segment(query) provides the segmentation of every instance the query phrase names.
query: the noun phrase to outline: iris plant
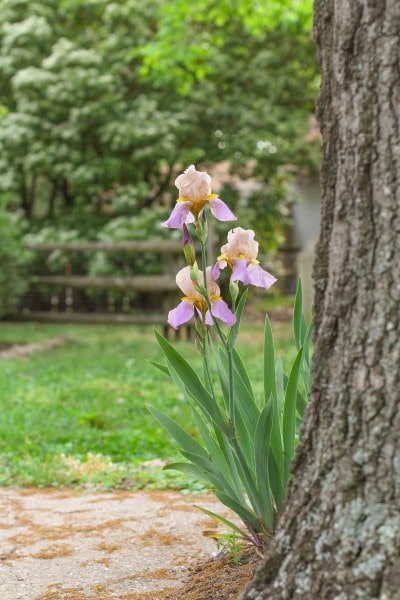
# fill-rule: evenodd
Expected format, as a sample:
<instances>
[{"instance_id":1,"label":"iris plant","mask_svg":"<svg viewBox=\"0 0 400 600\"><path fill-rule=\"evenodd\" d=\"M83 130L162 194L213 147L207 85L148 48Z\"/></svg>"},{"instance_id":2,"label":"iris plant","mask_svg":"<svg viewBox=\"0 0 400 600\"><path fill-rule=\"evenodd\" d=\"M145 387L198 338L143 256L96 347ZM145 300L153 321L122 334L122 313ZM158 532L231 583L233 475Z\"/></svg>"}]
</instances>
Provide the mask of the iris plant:
<instances>
[{"instance_id":1,"label":"iris plant","mask_svg":"<svg viewBox=\"0 0 400 600\"><path fill-rule=\"evenodd\" d=\"M265 337L263 369L264 399L256 399L245 367L235 347L247 294L246 286L253 285L268 290L277 279L261 267L258 258L258 245L253 231L237 227L229 232L227 241L213 266L208 266L206 246L208 212L220 221L234 221L236 217L222 200L211 192L211 177L191 165L175 182L180 194L177 203L164 227L182 228L184 254L188 265L177 273L176 283L184 294L178 306L170 310L167 321L175 330L193 318L196 326L197 345L203 357L203 377L199 374L169 341L156 332L157 339L166 359L166 365L156 365L178 383L191 406L202 443L192 437L177 423L154 408L149 408L157 420L178 442L185 461L168 466L208 481L219 500L233 510L245 524L245 531L221 516L205 511L233 529L241 538L262 548L274 531L276 517L282 509L297 437L296 426L301 420L309 388L309 363L308 348L312 325L307 326L302 310L301 286L296 296L294 315L294 333L298 352L288 375L283 374L281 361L275 359L273 338L268 315L265 322ZM223 298L216 280L224 268L230 268L231 309ZM200 242L201 260L199 269L195 248L190 229ZM218 348L210 334L211 325L220 343ZM239 299L239 282L243 292Z\"/></svg>"}]
</instances>

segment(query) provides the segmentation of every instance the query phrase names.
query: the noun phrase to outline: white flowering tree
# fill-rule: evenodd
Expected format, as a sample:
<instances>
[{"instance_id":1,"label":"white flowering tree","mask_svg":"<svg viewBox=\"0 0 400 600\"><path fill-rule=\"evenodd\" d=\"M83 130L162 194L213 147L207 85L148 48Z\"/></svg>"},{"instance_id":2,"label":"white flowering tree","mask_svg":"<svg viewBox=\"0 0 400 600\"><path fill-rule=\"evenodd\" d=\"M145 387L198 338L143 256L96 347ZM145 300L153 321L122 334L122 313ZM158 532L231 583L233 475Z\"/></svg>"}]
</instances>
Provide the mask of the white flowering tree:
<instances>
[{"instance_id":1,"label":"white flowering tree","mask_svg":"<svg viewBox=\"0 0 400 600\"><path fill-rule=\"evenodd\" d=\"M112 199L122 212L133 208L137 211L158 201L174 180L173 166L194 163L206 164L228 160L243 178L254 175L269 183L270 195L254 200L254 211L270 216L269 228L282 217L279 202L283 195L280 172L285 164L309 163L311 154L304 143L315 85L316 71L311 40L304 27L291 12L283 18L283 24L272 21L266 31L250 29L251 12L236 11L228 2L223 18L192 3L129 0L107 1L9 0L0 4L0 190L12 192L28 216L36 206L41 214L91 201L98 207ZM185 12L188 31L175 30ZM164 13L169 7L174 9L175 19ZM258 22L258 11L252 20Z\"/></svg>"},{"instance_id":2,"label":"white flowering tree","mask_svg":"<svg viewBox=\"0 0 400 600\"><path fill-rule=\"evenodd\" d=\"M176 158L175 148L180 146L181 129L178 115L170 109L162 107L155 91L149 95L145 85L139 81L138 61L133 52L135 44L143 43L151 34L150 3L145 10L134 1L108 6L106 2L60 4L53 0L45 2L7 2L0 9L0 68L3 84L1 95L3 105L0 123L0 144L2 152L0 167L0 185L3 190L12 190L18 194L25 212L29 215L38 196L39 183L50 214L58 196L68 208L80 200L100 199L103 192L114 186L132 185L131 195L143 201L156 194L165 182L160 170L161 165Z\"/></svg>"}]
</instances>

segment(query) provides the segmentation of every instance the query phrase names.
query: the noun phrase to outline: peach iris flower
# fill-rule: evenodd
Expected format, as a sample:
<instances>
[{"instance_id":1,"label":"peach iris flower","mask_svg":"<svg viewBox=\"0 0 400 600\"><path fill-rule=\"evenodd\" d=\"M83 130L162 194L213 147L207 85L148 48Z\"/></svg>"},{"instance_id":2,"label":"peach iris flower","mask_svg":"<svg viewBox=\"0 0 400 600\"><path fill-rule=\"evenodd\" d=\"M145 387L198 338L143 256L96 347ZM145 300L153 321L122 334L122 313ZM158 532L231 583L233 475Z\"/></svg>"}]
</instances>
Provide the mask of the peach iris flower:
<instances>
[{"instance_id":1,"label":"peach iris flower","mask_svg":"<svg viewBox=\"0 0 400 600\"><path fill-rule=\"evenodd\" d=\"M260 267L257 259L259 243L254 239L255 235L254 231L238 227L228 232L228 243L221 248L221 254L213 268L212 273L214 279L217 279L221 270L228 266L232 269L231 281L240 281L245 285L249 284L267 289L277 281L275 277Z\"/></svg>"},{"instance_id":2,"label":"peach iris flower","mask_svg":"<svg viewBox=\"0 0 400 600\"><path fill-rule=\"evenodd\" d=\"M227 221L236 220L236 216L232 213L225 203L215 194L211 194L211 178L207 173L198 171L191 165L175 180L175 184L179 191L179 195L177 203L168 220L163 223L163 226L171 228L180 228L184 224L192 223L197 220L200 212L207 202L209 204L211 212L215 218L221 221Z\"/></svg>"},{"instance_id":3,"label":"peach iris flower","mask_svg":"<svg viewBox=\"0 0 400 600\"><path fill-rule=\"evenodd\" d=\"M168 323L175 329L190 320L193 316L197 315L202 318L206 325L213 325L212 315L224 322L227 326L231 326L236 322L236 318L226 303L221 297L219 287L212 276L211 267L207 267L207 290L211 305L211 315L208 308L205 297L197 291L193 282L190 277L190 267L188 266L180 270L176 276L176 283L185 295L178 306L170 311L168 315ZM199 281L203 282L203 273L199 270Z\"/></svg>"}]
</instances>

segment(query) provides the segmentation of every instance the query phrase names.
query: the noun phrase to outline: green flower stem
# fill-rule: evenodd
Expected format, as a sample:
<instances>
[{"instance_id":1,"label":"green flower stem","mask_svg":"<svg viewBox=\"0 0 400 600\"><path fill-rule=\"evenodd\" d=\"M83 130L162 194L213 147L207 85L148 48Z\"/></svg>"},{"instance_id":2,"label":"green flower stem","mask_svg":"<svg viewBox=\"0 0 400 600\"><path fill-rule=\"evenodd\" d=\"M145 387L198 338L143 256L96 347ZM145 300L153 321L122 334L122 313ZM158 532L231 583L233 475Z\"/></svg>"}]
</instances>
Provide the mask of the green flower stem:
<instances>
[{"instance_id":1,"label":"green flower stem","mask_svg":"<svg viewBox=\"0 0 400 600\"><path fill-rule=\"evenodd\" d=\"M208 330L204 339L204 352L203 356L204 366L206 377L206 383L208 384L208 388L213 397L214 401L216 401L213 384L212 382L211 371L210 360L209 347Z\"/></svg>"},{"instance_id":2,"label":"green flower stem","mask_svg":"<svg viewBox=\"0 0 400 600\"><path fill-rule=\"evenodd\" d=\"M211 309L211 304L210 300L208 296L207 277L206 271L207 267L206 245L204 241L201 241L202 266L205 295L205 299L207 304L208 309L212 318L218 334L226 350L228 351L228 345L225 337L218 322L212 314Z\"/></svg>"},{"instance_id":3,"label":"green flower stem","mask_svg":"<svg viewBox=\"0 0 400 600\"><path fill-rule=\"evenodd\" d=\"M228 407L229 417L234 427L235 427L235 420L234 399L234 381L233 358L233 348L227 348L228 368L228 381L229 385L228 392Z\"/></svg>"},{"instance_id":4,"label":"green flower stem","mask_svg":"<svg viewBox=\"0 0 400 600\"><path fill-rule=\"evenodd\" d=\"M206 243L206 242L202 240L201 243L201 254L202 262L203 278L203 282L204 288L207 293L206 299L209 304L208 292L207 279L207 275L206 271L207 267Z\"/></svg>"},{"instance_id":5,"label":"green flower stem","mask_svg":"<svg viewBox=\"0 0 400 600\"><path fill-rule=\"evenodd\" d=\"M213 316L211 312L211 303L208 296L207 277L206 268L207 270L207 260L206 245L205 241L200 240L201 246L202 265L204 286L205 291L207 292L205 296L206 302L218 334L222 342L227 353L228 361L228 378L229 382L228 399L228 415L233 428L235 429L234 393L234 381L233 358L233 348L231 348L226 339L217 320ZM205 357L208 361L208 343L205 347Z\"/></svg>"}]
</instances>

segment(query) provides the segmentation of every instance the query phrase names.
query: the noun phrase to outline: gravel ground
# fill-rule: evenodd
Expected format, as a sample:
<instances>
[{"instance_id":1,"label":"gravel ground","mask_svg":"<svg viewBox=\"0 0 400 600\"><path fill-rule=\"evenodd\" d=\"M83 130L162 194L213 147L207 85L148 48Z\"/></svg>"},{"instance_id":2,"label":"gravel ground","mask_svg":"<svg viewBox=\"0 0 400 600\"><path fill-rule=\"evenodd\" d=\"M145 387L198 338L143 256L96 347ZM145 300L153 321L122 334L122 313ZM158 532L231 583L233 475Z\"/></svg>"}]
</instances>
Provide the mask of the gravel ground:
<instances>
[{"instance_id":1,"label":"gravel ground","mask_svg":"<svg viewBox=\"0 0 400 600\"><path fill-rule=\"evenodd\" d=\"M216 552L215 542L202 534L205 529L215 529L217 523L194 507L193 503L228 516L226 510L211 496L198 495L194 498L175 491L156 491L93 493L55 489L24 489L2 488L0 492L0 600L98 600L147 598L157 600L157 592L176 589L182 585L195 564L208 559Z\"/></svg>"}]
</instances>

